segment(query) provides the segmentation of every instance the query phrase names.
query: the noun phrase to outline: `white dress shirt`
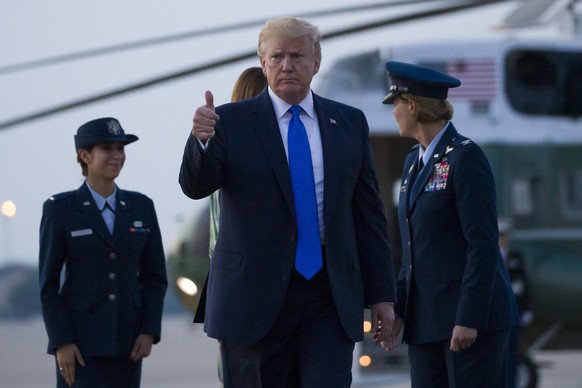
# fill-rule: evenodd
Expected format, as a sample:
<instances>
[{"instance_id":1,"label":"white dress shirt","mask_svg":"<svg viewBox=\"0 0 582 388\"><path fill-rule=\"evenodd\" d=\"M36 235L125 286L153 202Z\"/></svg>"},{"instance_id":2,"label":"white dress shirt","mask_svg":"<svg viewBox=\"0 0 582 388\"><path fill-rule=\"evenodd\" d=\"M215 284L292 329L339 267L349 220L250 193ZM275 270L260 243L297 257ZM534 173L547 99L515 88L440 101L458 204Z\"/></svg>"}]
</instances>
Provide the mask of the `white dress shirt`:
<instances>
[{"instance_id":1,"label":"white dress shirt","mask_svg":"<svg viewBox=\"0 0 582 388\"><path fill-rule=\"evenodd\" d=\"M315 111L313 100L313 96L310 91L305 99L298 104L303 108L300 114L300 118L304 125L306 130L310 147L314 176L318 213L320 236L323 245L325 233L323 218L324 178L324 173L322 143L319 125ZM271 98L276 116L278 121L280 133L288 160L288 128L292 115L289 109L292 105L279 98L269 87L268 92Z\"/></svg>"},{"instance_id":2,"label":"white dress shirt","mask_svg":"<svg viewBox=\"0 0 582 388\"><path fill-rule=\"evenodd\" d=\"M115 220L116 198L117 186L111 195L105 198L91 188L87 181L85 182L94 200L96 205L99 210L108 229L111 234L113 234ZM106 202L108 203L110 208L104 208Z\"/></svg>"}]
</instances>

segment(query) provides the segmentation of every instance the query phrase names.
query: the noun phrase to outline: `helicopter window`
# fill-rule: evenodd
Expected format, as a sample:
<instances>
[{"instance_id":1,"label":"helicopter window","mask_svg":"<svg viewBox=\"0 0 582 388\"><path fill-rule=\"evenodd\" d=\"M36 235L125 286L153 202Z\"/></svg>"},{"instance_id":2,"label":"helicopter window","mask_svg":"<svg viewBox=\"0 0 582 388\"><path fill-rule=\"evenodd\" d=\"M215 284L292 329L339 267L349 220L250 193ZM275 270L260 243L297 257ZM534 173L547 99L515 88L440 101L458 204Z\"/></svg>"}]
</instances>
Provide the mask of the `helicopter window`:
<instances>
[{"instance_id":1,"label":"helicopter window","mask_svg":"<svg viewBox=\"0 0 582 388\"><path fill-rule=\"evenodd\" d=\"M515 216L528 216L533 214L534 210L533 190L532 183L529 179L523 178L517 178L512 182L511 187L511 199L512 211Z\"/></svg>"},{"instance_id":2,"label":"helicopter window","mask_svg":"<svg viewBox=\"0 0 582 388\"><path fill-rule=\"evenodd\" d=\"M562 202L564 207L564 217L571 219L578 219L582 218L582 171L577 171L563 174L562 179L562 193L563 198Z\"/></svg>"},{"instance_id":3,"label":"helicopter window","mask_svg":"<svg viewBox=\"0 0 582 388\"><path fill-rule=\"evenodd\" d=\"M570 52L519 50L514 50L507 55L505 65L506 74L505 83L505 89L509 102L518 112L535 115L548 115L577 117L582 116L582 53Z\"/></svg>"},{"instance_id":4,"label":"helicopter window","mask_svg":"<svg viewBox=\"0 0 582 388\"><path fill-rule=\"evenodd\" d=\"M381 61L379 51L375 51L356 55L339 60L333 65L333 69L318 79L317 88L318 93L324 95L333 96L337 99L344 102L349 102L353 98L355 93L373 92L380 96L384 96L387 92L386 72Z\"/></svg>"}]
</instances>

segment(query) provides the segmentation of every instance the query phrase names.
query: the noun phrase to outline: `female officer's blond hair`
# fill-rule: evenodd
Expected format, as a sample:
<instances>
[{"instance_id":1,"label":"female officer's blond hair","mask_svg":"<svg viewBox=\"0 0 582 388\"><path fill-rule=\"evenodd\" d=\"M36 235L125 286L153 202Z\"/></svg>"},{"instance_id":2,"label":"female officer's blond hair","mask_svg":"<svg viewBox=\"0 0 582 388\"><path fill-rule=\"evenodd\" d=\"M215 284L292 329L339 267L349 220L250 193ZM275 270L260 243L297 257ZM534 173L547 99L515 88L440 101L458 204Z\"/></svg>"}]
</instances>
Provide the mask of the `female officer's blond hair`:
<instances>
[{"instance_id":1,"label":"female officer's blond hair","mask_svg":"<svg viewBox=\"0 0 582 388\"><path fill-rule=\"evenodd\" d=\"M442 120L449 121L452 119L454 111L453 106L446 100L418 96L406 93L402 93L399 97L411 101L415 104L416 109L414 114L416 119L421 123L427 123Z\"/></svg>"}]
</instances>

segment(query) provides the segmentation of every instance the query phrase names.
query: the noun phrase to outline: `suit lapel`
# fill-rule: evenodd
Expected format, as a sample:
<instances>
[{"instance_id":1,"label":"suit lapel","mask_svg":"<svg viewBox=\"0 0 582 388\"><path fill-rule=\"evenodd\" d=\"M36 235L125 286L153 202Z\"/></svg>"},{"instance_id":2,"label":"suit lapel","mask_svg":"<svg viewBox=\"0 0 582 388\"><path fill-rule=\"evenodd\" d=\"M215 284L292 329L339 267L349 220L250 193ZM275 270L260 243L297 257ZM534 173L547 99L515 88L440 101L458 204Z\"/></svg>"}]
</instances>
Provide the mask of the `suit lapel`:
<instances>
[{"instance_id":1,"label":"suit lapel","mask_svg":"<svg viewBox=\"0 0 582 388\"><path fill-rule=\"evenodd\" d=\"M258 96L252 113L251 120L257 134L270 161L278 181L292 214L295 215L293 196L288 163L277 120L267 89ZM334 135L338 125L333 110L328 107L321 98L313 93L314 104L322 140L322 151L324 167L324 218L329 218L325 209L332 209L336 196L332 194L338 190L338 180L341 175L339 159L340 155L331 151L340 149L336 143L338 137Z\"/></svg>"},{"instance_id":2,"label":"suit lapel","mask_svg":"<svg viewBox=\"0 0 582 388\"><path fill-rule=\"evenodd\" d=\"M338 182L341 175L340 167L341 165L339 158L342 156L336 151L342 149L341 145L337 144L339 137L335 135L338 127L337 117L332 109L317 95L313 93L314 104L321 135L324 170L324 224L326 224L331 213L329 210L334 208L334 203L337 196L335 194L338 189Z\"/></svg>"},{"instance_id":3,"label":"suit lapel","mask_svg":"<svg viewBox=\"0 0 582 388\"><path fill-rule=\"evenodd\" d=\"M95 233L108 243L113 246L113 239L103 219L100 211L97 207L91 194L85 183L84 182L77 191L77 196L78 200L77 205L77 210L81 212L84 221Z\"/></svg>"},{"instance_id":4,"label":"suit lapel","mask_svg":"<svg viewBox=\"0 0 582 388\"><path fill-rule=\"evenodd\" d=\"M274 109L266 88L258 97L251 116L251 121L259 139L275 173L277 179L290 210L293 215L295 214L291 182L289 168L284 147L279 128L277 119L275 116Z\"/></svg>"},{"instance_id":5,"label":"suit lapel","mask_svg":"<svg viewBox=\"0 0 582 388\"><path fill-rule=\"evenodd\" d=\"M433 153L420 173L415 180L412 187L409 210L411 208L421 192L432 172L435 162L442 157L446 147L457 134L456 128L450 122L448 126L445 130L445 132L439 141Z\"/></svg>"}]
</instances>

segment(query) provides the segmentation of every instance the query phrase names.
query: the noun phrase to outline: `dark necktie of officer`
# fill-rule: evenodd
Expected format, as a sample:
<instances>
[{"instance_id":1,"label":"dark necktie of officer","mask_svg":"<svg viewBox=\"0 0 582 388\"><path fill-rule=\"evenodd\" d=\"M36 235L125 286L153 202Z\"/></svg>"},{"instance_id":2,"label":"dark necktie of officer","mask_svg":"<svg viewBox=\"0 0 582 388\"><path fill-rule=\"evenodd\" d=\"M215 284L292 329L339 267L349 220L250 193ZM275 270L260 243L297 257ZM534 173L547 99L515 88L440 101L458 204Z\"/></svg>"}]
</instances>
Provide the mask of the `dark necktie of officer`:
<instances>
[{"instance_id":1,"label":"dark necktie of officer","mask_svg":"<svg viewBox=\"0 0 582 388\"><path fill-rule=\"evenodd\" d=\"M424 165L423 159L422 157L412 166L414 166L409 177L408 190L407 194L409 203L410 205L410 200L412 189L417 178Z\"/></svg>"},{"instance_id":2,"label":"dark necktie of officer","mask_svg":"<svg viewBox=\"0 0 582 388\"><path fill-rule=\"evenodd\" d=\"M115 213L115 211L111 206L109 203L110 202L105 201L105 205L103 207L101 211L102 213L107 209L108 209L113 213Z\"/></svg>"},{"instance_id":3,"label":"dark necktie of officer","mask_svg":"<svg viewBox=\"0 0 582 388\"><path fill-rule=\"evenodd\" d=\"M300 118L300 113L303 109L298 105L294 105L288 110L293 114L288 129L288 143L289 165L294 198L296 216L298 228L297 247L295 261L295 267L298 272L307 279L311 279L322 267L322 257L317 206L312 162L309 143L305 128Z\"/></svg>"},{"instance_id":4,"label":"dark necktie of officer","mask_svg":"<svg viewBox=\"0 0 582 388\"><path fill-rule=\"evenodd\" d=\"M113 234L115 211L109 203L108 201L105 201L105 205L103 207L101 211L103 219L111 235L112 234ZM106 210L108 210L112 213L107 213Z\"/></svg>"}]
</instances>

